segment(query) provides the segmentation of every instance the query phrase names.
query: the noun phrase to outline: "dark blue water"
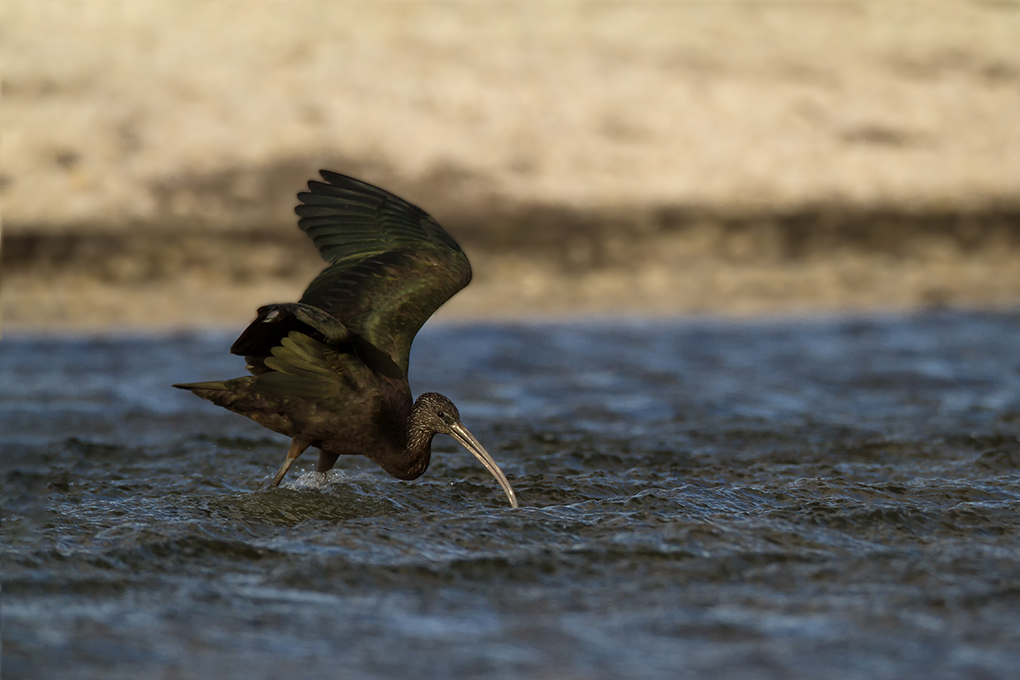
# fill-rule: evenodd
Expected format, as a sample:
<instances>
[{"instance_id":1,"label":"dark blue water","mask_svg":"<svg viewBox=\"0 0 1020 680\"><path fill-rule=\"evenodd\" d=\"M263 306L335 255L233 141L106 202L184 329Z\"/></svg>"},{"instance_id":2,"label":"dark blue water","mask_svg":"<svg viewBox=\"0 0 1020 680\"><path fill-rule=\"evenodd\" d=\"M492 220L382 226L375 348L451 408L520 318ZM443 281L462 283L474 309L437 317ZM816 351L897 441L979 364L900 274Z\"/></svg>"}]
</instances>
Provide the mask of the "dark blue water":
<instances>
[{"instance_id":1,"label":"dark blue water","mask_svg":"<svg viewBox=\"0 0 1020 680\"><path fill-rule=\"evenodd\" d=\"M934 312L915 316L731 322L715 321L439 326L423 330L413 352L413 389L446 392L510 478L523 507L512 511L494 480L468 453L441 437L430 470L419 481L399 482L361 458L344 460L326 477L307 472L315 457L302 458L282 489L264 489L288 443L246 420L170 387L171 382L240 376L244 362L226 353L233 334L63 339L6 337L0 345L0 441L3 505L3 670L5 678L312 678L327 677L512 678L867 678L1018 677L1020 661L1020 314Z\"/></svg>"}]
</instances>

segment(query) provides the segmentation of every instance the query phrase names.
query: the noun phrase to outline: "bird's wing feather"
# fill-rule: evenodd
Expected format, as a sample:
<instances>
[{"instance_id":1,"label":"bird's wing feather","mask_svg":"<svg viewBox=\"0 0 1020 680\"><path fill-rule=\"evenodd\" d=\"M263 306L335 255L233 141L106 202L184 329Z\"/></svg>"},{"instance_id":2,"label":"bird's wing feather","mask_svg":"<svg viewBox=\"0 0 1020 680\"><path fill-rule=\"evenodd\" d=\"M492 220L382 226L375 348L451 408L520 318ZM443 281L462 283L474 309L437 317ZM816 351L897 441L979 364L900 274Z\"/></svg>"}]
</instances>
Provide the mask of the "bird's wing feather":
<instances>
[{"instance_id":1,"label":"bird's wing feather","mask_svg":"<svg viewBox=\"0 0 1020 680\"><path fill-rule=\"evenodd\" d=\"M300 302L326 311L338 318L349 330L386 355L406 377L411 343L418 330L437 309L471 280L471 268L466 256L451 236L426 212L382 189L337 173L320 171L325 182L309 181L309 191L297 195L302 202L295 210L299 217L299 227L308 234L324 259L331 264L309 285Z\"/></svg>"},{"instance_id":2,"label":"bird's wing feather","mask_svg":"<svg viewBox=\"0 0 1020 680\"><path fill-rule=\"evenodd\" d=\"M300 332L292 331L272 348L270 355L262 361L267 370L254 377L254 389L264 397L295 397L311 400L330 400L364 387L364 365L349 353L337 352L323 343Z\"/></svg>"}]
</instances>

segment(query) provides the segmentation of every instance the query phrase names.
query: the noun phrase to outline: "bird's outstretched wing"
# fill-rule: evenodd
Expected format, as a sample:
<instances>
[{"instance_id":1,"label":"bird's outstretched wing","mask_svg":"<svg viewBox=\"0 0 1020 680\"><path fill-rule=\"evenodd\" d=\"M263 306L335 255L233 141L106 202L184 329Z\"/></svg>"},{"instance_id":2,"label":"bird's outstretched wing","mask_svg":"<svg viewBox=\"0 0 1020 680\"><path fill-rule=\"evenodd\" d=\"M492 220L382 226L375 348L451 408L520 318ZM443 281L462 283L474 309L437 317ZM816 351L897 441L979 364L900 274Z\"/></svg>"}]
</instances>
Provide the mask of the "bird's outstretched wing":
<instances>
[{"instance_id":1,"label":"bird's outstretched wing","mask_svg":"<svg viewBox=\"0 0 1020 680\"><path fill-rule=\"evenodd\" d=\"M437 309L471 281L471 269L467 257L453 238L426 212L387 191L344 175L323 170L319 172L325 182L309 181L309 191L297 194L302 204L294 208L299 217L299 227L311 238L324 260L330 263L308 286L299 303L330 312L351 332L372 346L358 351L380 350L398 367L403 376L407 375L410 346L418 330Z\"/></svg>"}]
</instances>

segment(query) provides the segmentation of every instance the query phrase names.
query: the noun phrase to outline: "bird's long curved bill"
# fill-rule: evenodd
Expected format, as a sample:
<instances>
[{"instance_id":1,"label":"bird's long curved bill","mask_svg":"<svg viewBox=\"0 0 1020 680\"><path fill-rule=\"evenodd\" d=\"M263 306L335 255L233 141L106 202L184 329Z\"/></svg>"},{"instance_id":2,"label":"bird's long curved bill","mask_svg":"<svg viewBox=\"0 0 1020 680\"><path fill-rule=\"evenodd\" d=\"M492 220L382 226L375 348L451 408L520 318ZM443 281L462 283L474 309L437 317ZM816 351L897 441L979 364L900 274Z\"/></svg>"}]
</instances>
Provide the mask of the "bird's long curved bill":
<instances>
[{"instance_id":1,"label":"bird's long curved bill","mask_svg":"<svg viewBox=\"0 0 1020 680\"><path fill-rule=\"evenodd\" d=\"M516 496L506 477L490 455L480 443L460 422L451 425L451 436L455 439L478 459L496 479L506 494L513 509L518 507Z\"/></svg>"}]
</instances>

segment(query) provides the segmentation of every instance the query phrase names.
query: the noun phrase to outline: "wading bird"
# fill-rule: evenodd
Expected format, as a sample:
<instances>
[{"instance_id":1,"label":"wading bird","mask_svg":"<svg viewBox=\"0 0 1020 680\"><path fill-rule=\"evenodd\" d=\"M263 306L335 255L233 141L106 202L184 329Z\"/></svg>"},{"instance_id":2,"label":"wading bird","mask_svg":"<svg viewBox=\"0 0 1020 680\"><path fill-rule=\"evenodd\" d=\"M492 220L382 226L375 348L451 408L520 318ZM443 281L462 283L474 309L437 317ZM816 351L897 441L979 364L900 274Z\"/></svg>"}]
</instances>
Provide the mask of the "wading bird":
<instances>
[{"instance_id":1,"label":"wading bird","mask_svg":"<svg viewBox=\"0 0 1020 680\"><path fill-rule=\"evenodd\" d=\"M329 471L341 455L363 454L399 480L413 480L425 472L430 462L433 435L447 434L466 448L495 476L514 508L518 504L513 489L491 456L461 422L457 408L445 395L423 392L413 404L407 377L411 344L420 327L446 301L471 281L471 266L458 244L423 210L379 188L337 173L321 171L324 182L309 181L309 190L298 194L298 226L310 237L328 266L311 282L299 302L272 304L258 308L257 317L230 347L233 354L245 356L250 376L227 380L173 385L258 422L262 426L293 439L283 464L271 482L277 487L294 461L310 446L320 449L317 471Z\"/></svg>"}]
</instances>

